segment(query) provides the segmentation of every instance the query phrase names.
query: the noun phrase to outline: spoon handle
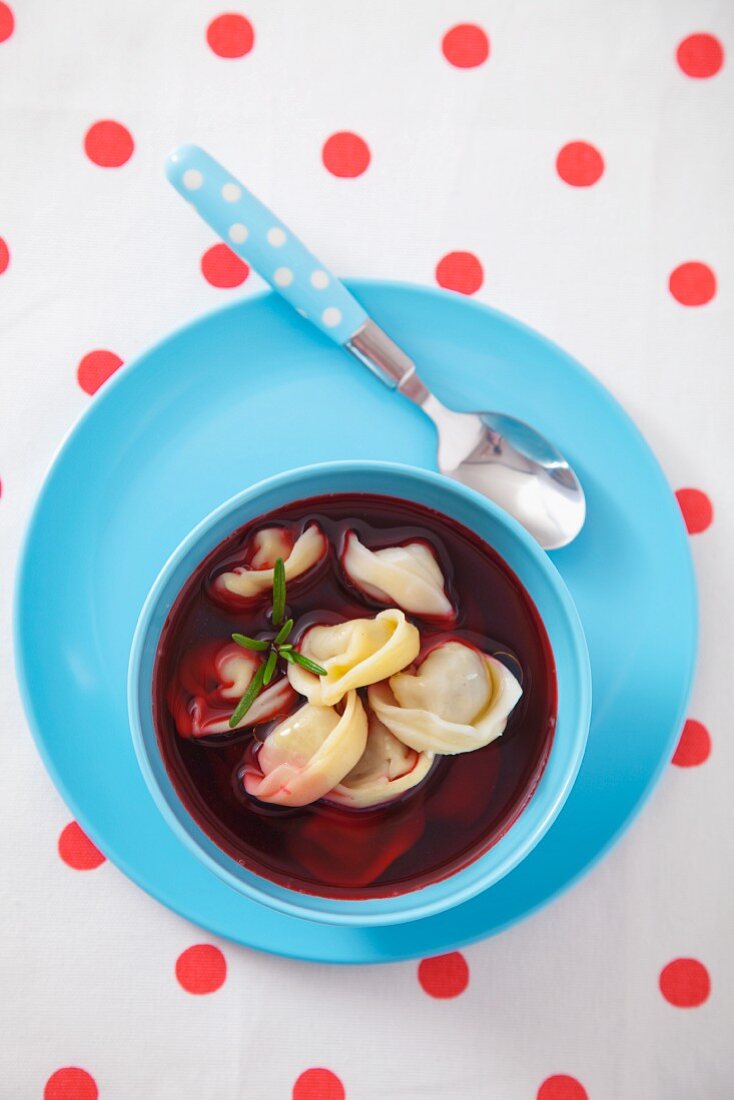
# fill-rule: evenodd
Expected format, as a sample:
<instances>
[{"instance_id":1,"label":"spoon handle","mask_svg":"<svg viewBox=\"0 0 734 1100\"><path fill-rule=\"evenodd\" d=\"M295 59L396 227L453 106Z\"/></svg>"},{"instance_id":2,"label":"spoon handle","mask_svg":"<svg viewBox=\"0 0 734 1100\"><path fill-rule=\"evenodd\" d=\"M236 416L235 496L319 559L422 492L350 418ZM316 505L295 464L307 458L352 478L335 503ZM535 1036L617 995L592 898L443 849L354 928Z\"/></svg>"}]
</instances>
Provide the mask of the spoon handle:
<instances>
[{"instance_id":1,"label":"spoon handle","mask_svg":"<svg viewBox=\"0 0 734 1100\"><path fill-rule=\"evenodd\" d=\"M261 276L296 309L336 343L345 344L365 323L368 315L339 280L335 278L278 218L221 165L202 149L193 145L184 145L173 151L166 162L168 180L234 252L248 261Z\"/></svg>"},{"instance_id":2,"label":"spoon handle","mask_svg":"<svg viewBox=\"0 0 734 1100\"><path fill-rule=\"evenodd\" d=\"M175 188L233 251L248 262L293 308L335 342L348 350L391 388L397 387L415 400L413 390L419 385L413 363L368 316L363 308L340 281L324 266L272 212L202 148L189 144L177 147L166 161L166 176Z\"/></svg>"}]
</instances>

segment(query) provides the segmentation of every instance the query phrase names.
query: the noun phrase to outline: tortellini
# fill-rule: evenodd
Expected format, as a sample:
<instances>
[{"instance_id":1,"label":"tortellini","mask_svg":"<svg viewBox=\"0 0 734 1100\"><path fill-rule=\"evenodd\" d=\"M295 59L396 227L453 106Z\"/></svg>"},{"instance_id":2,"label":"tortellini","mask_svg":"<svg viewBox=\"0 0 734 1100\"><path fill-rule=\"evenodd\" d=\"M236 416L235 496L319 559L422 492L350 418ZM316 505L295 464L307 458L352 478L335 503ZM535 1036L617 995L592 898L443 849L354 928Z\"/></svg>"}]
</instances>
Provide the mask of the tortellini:
<instances>
[{"instance_id":1,"label":"tortellini","mask_svg":"<svg viewBox=\"0 0 734 1100\"><path fill-rule=\"evenodd\" d=\"M320 625L310 628L301 641L299 648L303 655L322 666L326 671L326 675L319 676L295 664L288 665L288 677L293 688L314 704L333 707L349 691L372 684L391 676L414 661L420 651L420 636L416 627L408 622L400 609L391 608L380 612L374 619L360 618L333 625Z\"/></svg>"},{"instance_id":2,"label":"tortellini","mask_svg":"<svg viewBox=\"0 0 734 1100\"><path fill-rule=\"evenodd\" d=\"M363 755L367 739L367 717L359 697L354 690L347 694L341 715L335 708L307 703L274 728L258 751L255 764L246 764L243 779L246 791L259 800L292 807L303 806L322 798L348 774Z\"/></svg>"},{"instance_id":3,"label":"tortellini","mask_svg":"<svg viewBox=\"0 0 734 1100\"><path fill-rule=\"evenodd\" d=\"M446 593L444 577L433 550L425 541L413 541L404 545L388 547L374 551L364 546L355 532L350 530L346 536L342 558L342 567L353 584L367 595L381 603L390 605L394 604L406 611L422 617L453 619L455 615L454 608Z\"/></svg>"},{"instance_id":4,"label":"tortellini","mask_svg":"<svg viewBox=\"0 0 734 1100\"><path fill-rule=\"evenodd\" d=\"M178 731L183 737L201 737L230 732L229 719L237 703L245 692L262 661L261 655L244 649L233 642L223 645L204 647L188 655L181 668L180 684L171 700L171 708ZM236 728L243 729L269 722L287 713L294 706L297 696L286 677L282 677L259 694Z\"/></svg>"},{"instance_id":5,"label":"tortellini","mask_svg":"<svg viewBox=\"0 0 734 1100\"><path fill-rule=\"evenodd\" d=\"M240 602L252 600L273 588L275 562L279 557L283 559L286 582L291 582L307 572L323 559L328 550L328 541L318 525L313 522L294 540L292 532L283 527L262 528L252 536L253 551L248 566L243 565L222 573L215 578L212 586L214 594L225 602Z\"/></svg>"},{"instance_id":6,"label":"tortellini","mask_svg":"<svg viewBox=\"0 0 734 1100\"><path fill-rule=\"evenodd\" d=\"M370 713L368 720L368 734L366 747L362 756L354 767L326 797L331 802L351 808L364 808L391 801L422 782L432 767L434 754L430 752L417 753L398 740L374 714Z\"/></svg>"},{"instance_id":7,"label":"tortellini","mask_svg":"<svg viewBox=\"0 0 734 1100\"><path fill-rule=\"evenodd\" d=\"M499 661L462 642L449 641L432 650L415 671L401 672L369 688L369 703L375 714L400 741L419 752L431 752L449 755L471 751L483 747L503 733L510 713L522 695L522 688L512 673Z\"/></svg>"}]
</instances>

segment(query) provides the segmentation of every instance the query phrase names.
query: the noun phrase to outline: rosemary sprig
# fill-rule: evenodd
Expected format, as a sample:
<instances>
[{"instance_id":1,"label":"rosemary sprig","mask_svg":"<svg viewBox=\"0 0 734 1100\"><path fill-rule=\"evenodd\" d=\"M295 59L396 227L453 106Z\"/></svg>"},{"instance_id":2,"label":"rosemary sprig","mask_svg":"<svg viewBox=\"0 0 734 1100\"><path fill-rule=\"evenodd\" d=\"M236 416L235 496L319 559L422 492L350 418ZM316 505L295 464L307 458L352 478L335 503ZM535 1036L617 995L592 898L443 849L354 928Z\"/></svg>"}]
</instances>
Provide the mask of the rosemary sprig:
<instances>
[{"instance_id":1,"label":"rosemary sprig","mask_svg":"<svg viewBox=\"0 0 734 1100\"><path fill-rule=\"evenodd\" d=\"M271 622L279 630L272 640L258 639L239 633L231 634L232 640L243 648L267 655L257 669L253 678L229 719L230 729L235 729L248 711L263 688L270 685L280 657L290 664L297 664L314 674L321 676L326 675L326 669L297 651L287 640L294 626L294 619L290 618L283 622L286 604L286 579L283 559L278 558L274 565Z\"/></svg>"},{"instance_id":2,"label":"rosemary sprig","mask_svg":"<svg viewBox=\"0 0 734 1100\"><path fill-rule=\"evenodd\" d=\"M233 633L231 636L233 641L242 647L253 651L264 652L270 648L270 642L266 640L260 640L238 633Z\"/></svg>"},{"instance_id":3,"label":"rosemary sprig","mask_svg":"<svg viewBox=\"0 0 734 1100\"><path fill-rule=\"evenodd\" d=\"M270 652L264 667L263 684L265 686L269 685L275 670L278 658L278 652L274 647Z\"/></svg>"},{"instance_id":4,"label":"rosemary sprig","mask_svg":"<svg viewBox=\"0 0 734 1100\"><path fill-rule=\"evenodd\" d=\"M281 627L276 636L273 643L274 645L278 646L285 643L294 625L294 618L289 618Z\"/></svg>"},{"instance_id":5,"label":"rosemary sprig","mask_svg":"<svg viewBox=\"0 0 734 1100\"><path fill-rule=\"evenodd\" d=\"M246 691L240 700L229 720L230 729L235 729L241 720L248 711L261 691L263 684L266 668L265 664L261 664L258 668Z\"/></svg>"},{"instance_id":6,"label":"rosemary sprig","mask_svg":"<svg viewBox=\"0 0 734 1100\"><path fill-rule=\"evenodd\" d=\"M327 670L312 660L306 657L294 649L291 653L293 661L307 670L316 675L323 676L327 674Z\"/></svg>"},{"instance_id":7,"label":"rosemary sprig","mask_svg":"<svg viewBox=\"0 0 734 1100\"><path fill-rule=\"evenodd\" d=\"M273 625L277 627L281 625L285 611L286 601L286 583L284 563L282 558L277 558L274 568L273 589L272 620Z\"/></svg>"}]
</instances>

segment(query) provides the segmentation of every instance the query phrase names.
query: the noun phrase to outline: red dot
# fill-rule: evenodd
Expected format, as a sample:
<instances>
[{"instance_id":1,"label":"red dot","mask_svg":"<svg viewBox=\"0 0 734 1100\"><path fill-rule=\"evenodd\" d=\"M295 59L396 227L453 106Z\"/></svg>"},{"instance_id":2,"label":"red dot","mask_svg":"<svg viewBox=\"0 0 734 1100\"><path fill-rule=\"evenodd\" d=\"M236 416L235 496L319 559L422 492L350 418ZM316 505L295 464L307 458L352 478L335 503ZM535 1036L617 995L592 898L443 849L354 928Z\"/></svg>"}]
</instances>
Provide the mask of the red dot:
<instances>
[{"instance_id":1,"label":"red dot","mask_svg":"<svg viewBox=\"0 0 734 1100\"><path fill-rule=\"evenodd\" d=\"M722 45L718 39L711 34L703 33L696 33L682 40L677 48L676 55L678 64L683 72L690 77L699 79L708 78L714 75L721 69L724 58L724 53Z\"/></svg>"},{"instance_id":2,"label":"red dot","mask_svg":"<svg viewBox=\"0 0 734 1100\"><path fill-rule=\"evenodd\" d=\"M586 1090L576 1078L563 1074L549 1076L541 1085L537 1093L537 1100L589 1100Z\"/></svg>"},{"instance_id":3,"label":"red dot","mask_svg":"<svg viewBox=\"0 0 734 1100\"><path fill-rule=\"evenodd\" d=\"M4 239L0 237L0 274L2 274L8 267L10 260L10 254L8 246Z\"/></svg>"},{"instance_id":4,"label":"red dot","mask_svg":"<svg viewBox=\"0 0 734 1100\"><path fill-rule=\"evenodd\" d=\"M99 1094L97 1085L93 1077L86 1070L76 1067L64 1067L54 1072L48 1079L44 1088L44 1100L97 1100Z\"/></svg>"},{"instance_id":5,"label":"red dot","mask_svg":"<svg viewBox=\"0 0 734 1100\"><path fill-rule=\"evenodd\" d=\"M673 1006L683 1008L698 1007L710 997L711 981L707 968L699 961L691 958L678 958L667 964L660 973L659 984L662 995Z\"/></svg>"},{"instance_id":6,"label":"red dot","mask_svg":"<svg viewBox=\"0 0 734 1100\"><path fill-rule=\"evenodd\" d=\"M446 59L453 65L460 68L475 68L487 60L490 50L490 44L488 36L482 28L473 24L459 24L447 31L442 40L442 51Z\"/></svg>"},{"instance_id":7,"label":"red dot","mask_svg":"<svg viewBox=\"0 0 734 1100\"><path fill-rule=\"evenodd\" d=\"M7 40L12 34L15 26L13 13L10 7L5 2L0 2L0 42Z\"/></svg>"},{"instance_id":8,"label":"red dot","mask_svg":"<svg viewBox=\"0 0 734 1100\"><path fill-rule=\"evenodd\" d=\"M484 280L484 274L482 266L477 256L469 252L457 251L446 254L437 264L435 274L436 280L441 287L459 292L467 295L471 295L480 289Z\"/></svg>"},{"instance_id":9,"label":"red dot","mask_svg":"<svg viewBox=\"0 0 734 1100\"><path fill-rule=\"evenodd\" d=\"M354 178L364 173L370 164L371 156L369 146L359 135L348 131L343 131L332 134L325 143L322 150L322 161L327 170L335 176L343 178Z\"/></svg>"},{"instance_id":10,"label":"red dot","mask_svg":"<svg viewBox=\"0 0 734 1100\"><path fill-rule=\"evenodd\" d=\"M677 490L675 494L679 504L687 530L689 534L697 534L706 530L711 524L713 520L713 506L707 494L700 490L693 488L682 488Z\"/></svg>"},{"instance_id":11,"label":"red dot","mask_svg":"<svg viewBox=\"0 0 734 1100\"><path fill-rule=\"evenodd\" d=\"M125 126L115 120L100 120L92 125L87 132L84 139L84 145L85 151L90 160L102 167L118 167L126 163L132 155L134 148L134 142L131 134Z\"/></svg>"},{"instance_id":12,"label":"red dot","mask_svg":"<svg viewBox=\"0 0 734 1100\"><path fill-rule=\"evenodd\" d=\"M176 977L183 989L192 994L209 994L219 989L225 981L227 969L225 957L217 947L207 944L199 944L186 949L176 960Z\"/></svg>"},{"instance_id":13,"label":"red dot","mask_svg":"<svg viewBox=\"0 0 734 1100\"><path fill-rule=\"evenodd\" d=\"M292 1100L345 1100L346 1093L343 1084L337 1075L325 1068L311 1068L304 1071L295 1082L292 1092Z\"/></svg>"},{"instance_id":14,"label":"red dot","mask_svg":"<svg viewBox=\"0 0 734 1100\"><path fill-rule=\"evenodd\" d=\"M105 861L105 857L96 847L76 822L70 822L62 831L58 840L58 849L61 859L69 866L76 870L89 870L97 868Z\"/></svg>"},{"instance_id":15,"label":"red dot","mask_svg":"<svg viewBox=\"0 0 734 1100\"><path fill-rule=\"evenodd\" d=\"M79 363L77 369L77 379L82 389L88 394L93 395L111 375L115 373L123 363L122 359L112 351L101 349L96 349L86 354Z\"/></svg>"},{"instance_id":16,"label":"red dot","mask_svg":"<svg viewBox=\"0 0 734 1100\"><path fill-rule=\"evenodd\" d=\"M468 985L469 979L469 968L463 955L457 951L439 956L422 960L418 969L418 979L424 991L430 996L441 999L454 998L464 992Z\"/></svg>"},{"instance_id":17,"label":"red dot","mask_svg":"<svg viewBox=\"0 0 734 1100\"><path fill-rule=\"evenodd\" d=\"M219 243L208 249L201 258L200 264L203 277L213 286L219 288L231 288L236 287L244 283L250 272L249 266L224 243Z\"/></svg>"},{"instance_id":18,"label":"red dot","mask_svg":"<svg viewBox=\"0 0 734 1100\"><path fill-rule=\"evenodd\" d=\"M251 22L244 16L237 13L225 13L215 18L209 23L206 34L208 44L214 53L220 57L230 59L243 57L252 50L254 43L254 32Z\"/></svg>"},{"instance_id":19,"label":"red dot","mask_svg":"<svg viewBox=\"0 0 734 1100\"><path fill-rule=\"evenodd\" d=\"M672 763L680 767L694 767L703 764L709 757L711 750L711 739L707 728L700 722L694 719L688 719L685 724L677 747L672 759Z\"/></svg>"},{"instance_id":20,"label":"red dot","mask_svg":"<svg viewBox=\"0 0 734 1100\"><path fill-rule=\"evenodd\" d=\"M695 260L681 264L669 275L669 289L674 298L684 306L698 306L706 304L715 296L717 287L715 274L707 264Z\"/></svg>"},{"instance_id":21,"label":"red dot","mask_svg":"<svg viewBox=\"0 0 734 1100\"><path fill-rule=\"evenodd\" d=\"M563 146L556 157L556 168L560 178L570 185L576 187L587 187L597 183L604 171L604 160L599 150L589 143L582 141L574 141Z\"/></svg>"}]
</instances>

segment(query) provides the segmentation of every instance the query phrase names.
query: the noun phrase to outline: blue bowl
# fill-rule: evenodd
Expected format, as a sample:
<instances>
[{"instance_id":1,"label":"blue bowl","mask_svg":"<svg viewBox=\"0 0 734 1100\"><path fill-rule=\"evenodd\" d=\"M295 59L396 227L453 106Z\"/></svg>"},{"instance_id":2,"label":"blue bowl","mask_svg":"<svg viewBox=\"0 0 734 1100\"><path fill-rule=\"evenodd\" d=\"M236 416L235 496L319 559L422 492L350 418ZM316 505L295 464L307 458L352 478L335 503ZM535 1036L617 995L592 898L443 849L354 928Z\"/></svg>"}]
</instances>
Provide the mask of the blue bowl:
<instances>
[{"instance_id":1,"label":"blue bowl","mask_svg":"<svg viewBox=\"0 0 734 1100\"><path fill-rule=\"evenodd\" d=\"M316 922L360 927L393 924L423 918L459 904L490 887L521 862L546 833L569 795L583 757L590 723L591 683L589 659L582 626L570 595L558 571L537 544L509 515L475 492L434 472L392 463L355 461L326 463L276 475L240 493L211 513L184 539L156 579L140 615L132 645L129 668L128 703L134 745L142 772L157 806L176 834L201 862L240 893L276 910ZM217 846L190 816L169 779L158 746L153 718L152 685L157 648L163 625L184 583L202 561L225 538L248 521L300 499L336 492L383 494L423 504L457 520L478 534L504 558L532 598L547 630L556 665L558 700L557 726L548 760L535 792L510 829L486 853L445 879L394 897L345 901L292 891L246 869Z\"/></svg>"}]
</instances>

